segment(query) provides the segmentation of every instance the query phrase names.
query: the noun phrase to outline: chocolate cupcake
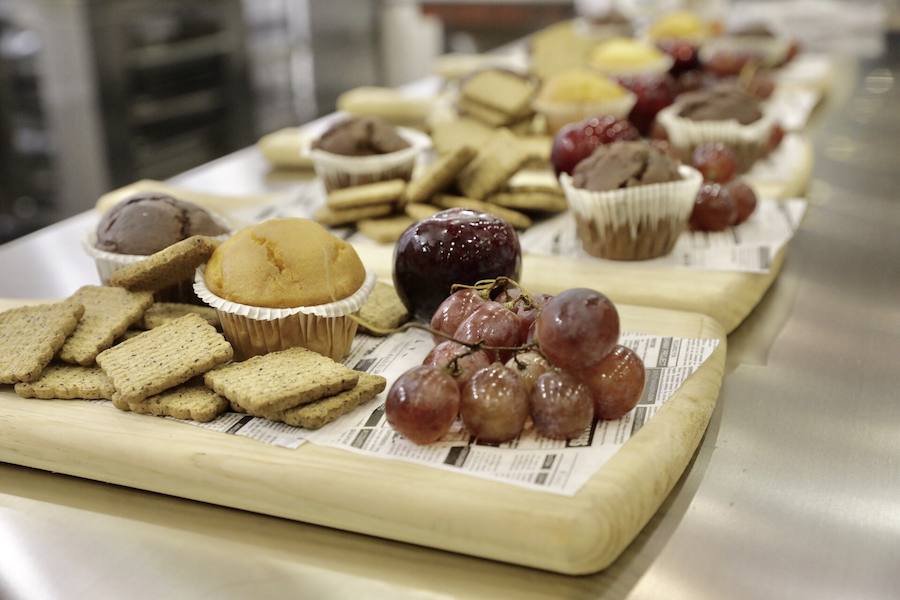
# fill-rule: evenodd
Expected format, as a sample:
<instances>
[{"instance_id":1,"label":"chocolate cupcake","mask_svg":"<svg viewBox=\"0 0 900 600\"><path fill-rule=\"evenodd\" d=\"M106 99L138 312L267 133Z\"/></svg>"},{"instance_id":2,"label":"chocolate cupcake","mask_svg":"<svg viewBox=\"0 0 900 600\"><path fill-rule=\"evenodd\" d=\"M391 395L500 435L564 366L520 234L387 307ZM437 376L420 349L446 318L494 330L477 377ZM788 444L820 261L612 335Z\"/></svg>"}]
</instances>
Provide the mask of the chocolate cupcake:
<instances>
[{"instance_id":1,"label":"chocolate cupcake","mask_svg":"<svg viewBox=\"0 0 900 600\"><path fill-rule=\"evenodd\" d=\"M687 224L702 177L695 169L681 165L669 155L645 141L615 143L598 147L591 156L579 163L571 176L562 173L560 180L570 206L575 216L578 235L586 252L597 257L616 260L644 260L668 254Z\"/></svg>"},{"instance_id":2,"label":"chocolate cupcake","mask_svg":"<svg viewBox=\"0 0 900 600\"><path fill-rule=\"evenodd\" d=\"M327 190L331 190L394 179L410 180L419 152L430 144L426 135L413 130L396 127L378 117L351 117L338 122L332 126L312 144L310 152L316 172L323 181Z\"/></svg>"},{"instance_id":3,"label":"chocolate cupcake","mask_svg":"<svg viewBox=\"0 0 900 600\"><path fill-rule=\"evenodd\" d=\"M730 147L737 155L739 172L746 172L764 154L774 121L760 101L735 84L722 84L710 89L684 94L673 104L659 112L656 119L664 129L673 148L681 159L688 160L696 147L705 143L720 142Z\"/></svg>"}]
</instances>

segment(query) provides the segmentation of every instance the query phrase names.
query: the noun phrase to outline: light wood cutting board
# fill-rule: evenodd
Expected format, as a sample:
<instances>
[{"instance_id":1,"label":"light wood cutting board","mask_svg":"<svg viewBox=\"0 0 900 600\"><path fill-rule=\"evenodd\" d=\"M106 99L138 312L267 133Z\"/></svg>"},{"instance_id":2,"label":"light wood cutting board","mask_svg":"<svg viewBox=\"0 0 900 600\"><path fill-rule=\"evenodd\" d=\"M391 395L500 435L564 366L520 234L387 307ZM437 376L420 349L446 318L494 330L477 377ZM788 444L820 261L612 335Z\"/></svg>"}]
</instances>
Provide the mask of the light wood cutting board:
<instances>
[{"instance_id":1,"label":"light wood cutting board","mask_svg":"<svg viewBox=\"0 0 900 600\"><path fill-rule=\"evenodd\" d=\"M725 363L726 343L723 329L711 318L697 314L619 305L624 330L690 337L719 338L720 346L651 420L572 497L553 495L407 463L367 457L337 449L307 444L294 451L162 419L122 412L107 406L83 402L21 399L7 386L0 386L0 461L102 481L452 551L569 574L597 572L612 563L653 515L685 469L707 425L719 392ZM0 301L0 310L22 302Z\"/></svg>"}]
</instances>

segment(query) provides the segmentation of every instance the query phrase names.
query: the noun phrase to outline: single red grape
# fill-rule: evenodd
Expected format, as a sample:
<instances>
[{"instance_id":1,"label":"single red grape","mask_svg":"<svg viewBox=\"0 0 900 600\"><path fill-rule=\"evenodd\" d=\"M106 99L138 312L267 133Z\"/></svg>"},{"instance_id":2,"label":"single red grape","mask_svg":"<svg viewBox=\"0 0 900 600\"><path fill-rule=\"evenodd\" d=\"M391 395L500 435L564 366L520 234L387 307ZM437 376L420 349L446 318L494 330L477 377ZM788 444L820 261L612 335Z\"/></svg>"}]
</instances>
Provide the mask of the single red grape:
<instances>
[{"instance_id":1,"label":"single red grape","mask_svg":"<svg viewBox=\"0 0 900 600\"><path fill-rule=\"evenodd\" d=\"M602 144L607 144L621 140L640 140L640 132L628 121L610 116L600 116L590 118L580 122L568 124L556 134L551 151L551 162L557 175L563 172L571 174L577 164L592 154L595 149Z\"/></svg>"},{"instance_id":2,"label":"single red grape","mask_svg":"<svg viewBox=\"0 0 900 600\"><path fill-rule=\"evenodd\" d=\"M526 393L530 393L538 377L552 369L551 365L537 352L530 351L519 354L508 360L505 366L509 369L518 374L525 388Z\"/></svg>"},{"instance_id":3,"label":"single red grape","mask_svg":"<svg viewBox=\"0 0 900 600\"><path fill-rule=\"evenodd\" d=\"M736 216L735 221L731 224L736 225L745 222L752 214L755 210L757 205L757 197L751 186L739 180L735 180L728 184L726 188L736 207Z\"/></svg>"},{"instance_id":4,"label":"single red grape","mask_svg":"<svg viewBox=\"0 0 900 600\"><path fill-rule=\"evenodd\" d=\"M719 51L712 56L709 61L704 64L704 69L709 72L718 77L723 78L735 76L739 74L752 58L749 54L724 51Z\"/></svg>"},{"instance_id":5,"label":"single red grape","mask_svg":"<svg viewBox=\"0 0 900 600\"><path fill-rule=\"evenodd\" d=\"M737 158L733 150L724 144L719 142L703 143L696 147L693 153L692 160L692 165L701 172L705 181L709 181L717 183L726 183L734 178L737 172Z\"/></svg>"},{"instance_id":6,"label":"single red grape","mask_svg":"<svg viewBox=\"0 0 900 600\"><path fill-rule=\"evenodd\" d=\"M467 430L481 441L498 443L511 440L521 433L529 413L527 394L520 378L512 371L499 363L495 363L475 373L462 389L460 408L460 413Z\"/></svg>"},{"instance_id":7,"label":"single red grape","mask_svg":"<svg viewBox=\"0 0 900 600\"><path fill-rule=\"evenodd\" d=\"M766 149L769 154L778 148L782 142L785 135L785 130L777 123L772 126L769 137L767 141Z\"/></svg>"},{"instance_id":8,"label":"single red grape","mask_svg":"<svg viewBox=\"0 0 900 600\"><path fill-rule=\"evenodd\" d=\"M695 230L706 231L722 231L735 222L737 215L737 207L730 195L727 188L717 183L704 183L699 190L690 218L690 227Z\"/></svg>"},{"instance_id":9,"label":"single red grape","mask_svg":"<svg viewBox=\"0 0 900 600\"><path fill-rule=\"evenodd\" d=\"M523 304L519 304L516 308L516 313L521 320L521 329L520 340L526 340L530 329L542 306L553 297L545 294L538 293L531 296L532 302L532 307L527 307Z\"/></svg>"},{"instance_id":10,"label":"single red grape","mask_svg":"<svg viewBox=\"0 0 900 600\"><path fill-rule=\"evenodd\" d=\"M694 42L687 40L674 38L661 40L656 44L658 48L673 58L674 62L670 71L673 75L677 75L698 69L700 65L698 55L698 45Z\"/></svg>"},{"instance_id":11,"label":"single red grape","mask_svg":"<svg viewBox=\"0 0 900 600\"><path fill-rule=\"evenodd\" d=\"M439 306L432 317L430 325L434 329L448 335L453 336L460 324L480 306L486 302L476 290L468 288L458 290L446 298ZM446 339L439 336L433 336L437 344Z\"/></svg>"},{"instance_id":12,"label":"single red grape","mask_svg":"<svg viewBox=\"0 0 900 600\"><path fill-rule=\"evenodd\" d=\"M520 345L521 327L521 319L514 313L499 303L492 301L486 301L459 325L453 337L458 340L467 343L484 342L485 346L504 347L515 347ZM500 360L506 360L512 355L512 351L499 351ZM488 355L495 354L489 350Z\"/></svg>"},{"instance_id":13,"label":"single red grape","mask_svg":"<svg viewBox=\"0 0 900 600\"><path fill-rule=\"evenodd\" d=\"M547 437L554 439L568 439L578 436L591 424L594 418L594 405L590 391L586 386L568 373L557 371L549 371L539 376L529 397L532 418L537 431Z\"/></svg>"},{"instance_id":14,"label":"single red grape","mask_svg":"<svg viewBox=\"0 0 900 600\"><path fill-rule=\"evenodd\" d=\"M579 377L589 389L593 398L594 416L599 419L612 420L620 418L636 406L641 396L645 381L645 369L642 360L630 349L624 346L617 345L604 360L591 369L579 373Z\"/></svg>"},{"instance_id":15,"label":"single red grape","mask_svg":"<svg viewBox=\"0 0 900 600\"><path fill-rule=\"evenodd\" d=\"M408 371L399 377L390 388L385 404L385 413L388 422L396 431L417 444L427 444L438 440L445 435L458 415L460 403L460 393L456 382L445 370L430 366L419 366Z\"/></svg>"},{"instance_id":16,"label":"single red grape","mask_svg":"<svg viewBox=\"0 0 900 600\"><path fill-rule=\"evenodd\" d=\"M594 290L582 288L575 288L564 291L545 304L535 322L536 334L540 348L552 364L567 370L587 369L599 363L617 343L619 334L619 316L613 303L603 294Z\"/></svg>"},{"instance_id":17,"label":"single red grape","mask_svg":"<svg viewBox=\"0 0 900 600\"><path fill-rule=\"evenodd\" d=\"M676 94L676 87L674 78L667 73L659 74L647 74L623 76L618 78L619 83L634 93L638 99L628 116L628 120L644 135L649 134L652 125L658 112L674 102Z\"/></svg>"},{"instance_id":18,"label":"single red grape","mask_svg":"<svg viewBox=\"0 0 900 600\"><path fill-rule=\"evenodd\" d=\"M470 352L468 347L446 339L433 348L423 361L423 365L443 368L448 366L457 356L466 355L456 361L456 371L448 371L455 379L460 387L467 382L475 372L491 364L491 360L485 351Z\"/></svg>"}]
</instances>

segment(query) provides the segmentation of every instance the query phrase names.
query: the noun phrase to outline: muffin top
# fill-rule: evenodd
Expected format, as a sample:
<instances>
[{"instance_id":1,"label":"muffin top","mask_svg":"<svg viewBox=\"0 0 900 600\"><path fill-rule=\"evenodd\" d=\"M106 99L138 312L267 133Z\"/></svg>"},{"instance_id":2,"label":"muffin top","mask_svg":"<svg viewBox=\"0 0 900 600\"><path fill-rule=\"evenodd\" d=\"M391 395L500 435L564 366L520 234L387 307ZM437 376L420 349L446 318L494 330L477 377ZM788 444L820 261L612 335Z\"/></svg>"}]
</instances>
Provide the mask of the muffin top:
<instances>
[{"instance_id":1,"label":"muffin top","mask_svg":"<svg viewBox=\"0 0 900 600\"><path fill-rule=\"evenodd\" d=\"M351 117L337 123L331 127L314 143L313 147L330 153L348 156L368 156L385 154L405 149L411 145L399 135L397 128L386 121L376 117Z\"/></svg>"},{"instance_id":2,"label":"muffin top","mask_svg":"<svg viewBox=\"0 0 900 600\"><path fill-rule=\"evenodd\" d=\"M193 235L215 236L228 232L225 228L215 222L207 211L198 206L161 193L140 193L120 202L107 211L99 222L96 232L96 248L105 251L133 255L151 255Z\"/></svg>"},{"instance_id":3,"label":"muffin top","mask_svg":"<svg viewBox=\"0 0 900 600\"><path fill-rule=\"evenodd\" d=\"M752 123L762 118L762 113L759 100L734 84L724 84L712 88L682 95L679 99L680 109L679 116L696 121L717 121L734 120L744 125Z\"/></svg>"},{"instance_id":4,"label":"muffin top","mask_svg":"<svg viewBox=\"0 0 900 600\"><path fill-rule=\"evenodd\" d=\"M666 55L653 46L635 39L625 38L612 38L597 45L592 52L590 61L592 66L602 69L618 70L625 69L639 69L651 65L663 59Z\"/></svg>"},{"instance_id":5,"label":"muffin top","mask_svg":"<svg viewBox=\"0 0 900 600\"><path fill-rule=\"evenodd\" d=\"M699 40L708 36L710 32L710 26L697 15L688 11L676 11L663 16L651 25L649 29L649 36L656 40L677 39Z\"/></svg>"},{"instance_id":6,"label":"muffin top","mask_svg":"<svg viewBox=\"0 0 900 600\"><path fill-rule=\"evenodd\" d=\"M576 68L565 71L549 79L544 85L539 96L540 100L555 102L575 102L580 103L599 102L621 98L628 93L624 88L611 79L588 70Z\"/></svg>"},{"instance_id":7,"label":"muffin top","mask_svg":"<svg viewBox=\"0 0 900 600\"><path fill-rule=\"evenodd\" d=\"M334 236L319 224L307 219L290 218L271 220L240 230L215 250L206 267L205 276L207 287L218 296L230 301L257 307L282 308L319 305L347 298L356 292L364 283L365 271L360 259L350 244Z\"/></svg>"},{"instance_id":8,"label":"muffin top","mask_svg":"<svg viewBox=\"0 0 900 600\"><path fill-rule=\"evenodd\" d=\"M573 173L573 184L578 188L601 192L643 185L681 180L678 170L679 163L671 156L645 141L620 141L607 145L600 145L592 154L577 165Z\"/></svg>"}]
</instances>

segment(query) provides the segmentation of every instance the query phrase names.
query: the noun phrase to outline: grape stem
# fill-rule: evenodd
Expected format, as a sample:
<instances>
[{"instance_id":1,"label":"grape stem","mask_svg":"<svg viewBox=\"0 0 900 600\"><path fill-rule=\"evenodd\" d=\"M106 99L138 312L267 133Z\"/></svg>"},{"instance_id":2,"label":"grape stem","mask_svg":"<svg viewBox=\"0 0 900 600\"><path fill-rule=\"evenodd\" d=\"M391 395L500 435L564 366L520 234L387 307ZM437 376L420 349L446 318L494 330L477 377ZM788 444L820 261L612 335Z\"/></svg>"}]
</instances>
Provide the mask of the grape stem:
<instances>
[{"instance_id":1,"label":"grape stem","mask_svg":"<svg viewBox=\"0 0 900 600\"><path fill-rule=\"evenodd\" d=\"M511 310L515 309L517 305L521 305L527 309L535 308L535 303L532 295L520 283L513 279L505 276L503 276L493 279L486 279L477 281L474 285L458 284L451 285L451 293L463 289L475 289L484 299L490 299L491 295L497 290L504 291L512 287L520 290L520 295L512 301L505 303L506 308Z\"/></svg>"}]
</instances>

